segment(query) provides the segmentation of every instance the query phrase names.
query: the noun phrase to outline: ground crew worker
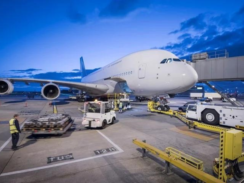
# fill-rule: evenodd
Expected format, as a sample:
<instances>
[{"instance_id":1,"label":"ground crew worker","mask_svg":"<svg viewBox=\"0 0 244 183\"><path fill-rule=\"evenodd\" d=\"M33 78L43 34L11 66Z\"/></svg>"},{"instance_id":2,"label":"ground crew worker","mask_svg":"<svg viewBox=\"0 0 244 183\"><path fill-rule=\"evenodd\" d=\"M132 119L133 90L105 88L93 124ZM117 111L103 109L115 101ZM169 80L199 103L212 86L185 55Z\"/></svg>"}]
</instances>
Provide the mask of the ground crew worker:
<instances>
[{"instance_id":1,"label":"ground crew worker","mask_svg":"<svg viewBox=\"0 0 244 183\"><path fill-rule=\"evenodd\" d=\"M17 148L17 144L19 140L19 133L21 133L21 131L19 125L18 116L20 115L16 114L12 117L14 118L9 121L10 128L10 132L12 136L12 148L13 150L17 150L18 146Z\"/></svg>"},{"instance_id":2,"label":"ground crew worker","mask_svg":"<svg viewBox=\"0 0 244 183\"><path fill-rule=\"evenodd\" d=\"M120 100L119 107L119 112L121 113L122 112L123 104Z\"/></svg>"}]
</instances>

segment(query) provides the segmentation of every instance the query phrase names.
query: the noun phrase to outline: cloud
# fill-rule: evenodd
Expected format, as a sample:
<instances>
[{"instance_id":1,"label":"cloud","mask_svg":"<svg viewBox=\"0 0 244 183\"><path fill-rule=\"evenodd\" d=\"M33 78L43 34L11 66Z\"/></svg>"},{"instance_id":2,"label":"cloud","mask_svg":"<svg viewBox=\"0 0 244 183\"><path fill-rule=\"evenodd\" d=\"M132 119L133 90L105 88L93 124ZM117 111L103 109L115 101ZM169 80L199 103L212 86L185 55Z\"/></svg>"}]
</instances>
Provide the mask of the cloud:
<instances>
[{"instance_id":1,"label":"cloud","mask_svg":"<svg viewBox=\"0 0 244 183\"><path fill-rule=\"evenodd\" d=\"M234 22L237 23L242 26L244 23L244 4L232 17L231 19L233 23Z\"/></svg>"},{"instance_id":2,"label":"cloud","mask_svg":"<svg viewBox=\"0 0 244 183\"><path fill-rule=\"evenodd\" d=\"M30 74L31 74L36 71L41 71L41 69L37 69L31 68L30 69L22 70L9 70L12 72L17 73Z\"/></svg>"},{"instance_id":3,"label":"cloud","mask_svg":"<svg viewBox=\"0 0 244 183\"><path fill-rule=\"evenodd\" d=\"M227 27L231 26L230 25L230 19L229 15L225 14L220 14L222 15L218 15L210 17L210 21L209 19L210 22L214 22L218 25L221 25L222 28Z\"/></svg>"},{"instance_id":4,"label":"cloud","mask_svg":"<svg viewBox=\"0 0 244 183\"><path fill-rule=\"evenodd\" d=\"M205 21L204 22L205 14L200 14L195 17L189 19L185 21L181 22L180 27L180 29L179 30L175 30L171 32L170 33L170 34L174 34L184 31L186 31L192 28L194 30L203 30L207 25Z\"/></svg>"},{"instance_id":5,"label":"cloud","mask_svg":"<svg viewBox=\"0 0 244 183\"><path fill-rule=\"evenodd\" d=\"M45 73L41 73L29 76L29 77L37 79L57 80L69 80L66 78L69 78L78 77L82 75L78 72L47 72Z\"/></svg>"},{"instance_id":6,"label":"cloud","mask_svg":"<svg viewBox=\"0 0 244 183\"><path fill-rule=\"evenodd\" d=\"M73 71L78 71L76 72L50 72L42 73L31 75L29 77L37 79L41 79L54 80L60 80L69 81L80 82L81 78L81 74L79 69L73 69ZM101 68L97 68L95 69L88 69L86 70L87 74L89 74Z\"/></svg>"},{"instance_id":7,"label":"cloud","mask_svg":"<svg viewBox=\"0 0 244 183\"><path fill-rule=\"evenodd\" d=\"M146 8L150 5L150 1L148 0L111 0L109 4L104 8L100 10L99 17L102 18L123 18L125 17L132 12L138 9Z\"/></svg>"},{"instance_id":8,"label":"cloud","mask_svg":"<svg viewBox=\"0 0 244 183\"><path fill-rule=\"evenodd\" d=\"M244 21L244 6L234 13L230 15L225 14L223 15L218 15L210 14L206 17L204 14L200 14L181 23L179 30L172 31L171 34L178 34L178 41L169 43L160 48L165 49L174 53L178 56L184 58L194 53L198 52L202 52L216 50L221 50L226 49L229 53L230 56L239 56L243 55L244 45L244 24L241 24L240 21ZM235 21L232 20L238 16L238 19Z\"/></svg>"},{"instance_id":9,"label":"cloud","mask_svg":"<svg viewBox=\"0 0 244 183\"><path fill-rule=\"evenodd\" d=\"M187 33L181 35L177 38L180 40L190 37L191 37L191 34Z\"/></svg>"},{"instance_id":10,"label":"cloud","mask_svg":"<svg viewBox=\"0 0 244 183\"><path fill-rule=\"evenodd\" d=\"M243 15L244 13L244 5L235 13L238 15Z\"/></svg>"},{"instance_id":11,"label":"cloud","mask_svg":"<svg viewBox=\"0 0 244 183\"><path fill-rule=\"evenodd\" d=\"M58 80L76 82L81 82L81 74L79 69L74 69L70 72L47 72L34 74L30 73L24 73L27 75L14 75L10 73L2 73L0 74L0 78L32 78L37 79L54 80ZM41 89L40 84L32 83L28 86L26 85L22 82L16 82L15 85L15 89L19 90L23 90L27 91L31 90L38 91ZM13 70L11 71L16 72L19 74L19 72L26 71L39 71L42 69L27 69L25 70ZM101 68L96 68L94 69L87 69L85 73L90 74Z\"/></svg>"},{"instance_id":12,"label":"cloud","mask_svg":"<svg viewBox=\"0 0 244 183\"><path fill-rule=\"evenodd\" d=\"M85 14L78 12L78 10L76 10L71 4L71 6L68 11L67 16L68 18L72 23L85 24L87 23L87 19Z\"/></svg>"},{"instance_id":13,"label":"cloud","mask_svg":"<svg viewBox=\"0 0 244 183\"><path fill-rule=\"evenodd\" d=\"M27 69L25 70L11 70L11 73L7 72L3 73L1 73L0 77L3 78L32 78L37 79L56 80L60 80L69 81L80 82L81 78L81 73L79 69L74 69L70 72L52 72L34 73L31 72L35 71L39 71L42 69ZM94 69L87 69L85 73L90 74L101 68L96 68Z\"/></svg>"}]
</instances>

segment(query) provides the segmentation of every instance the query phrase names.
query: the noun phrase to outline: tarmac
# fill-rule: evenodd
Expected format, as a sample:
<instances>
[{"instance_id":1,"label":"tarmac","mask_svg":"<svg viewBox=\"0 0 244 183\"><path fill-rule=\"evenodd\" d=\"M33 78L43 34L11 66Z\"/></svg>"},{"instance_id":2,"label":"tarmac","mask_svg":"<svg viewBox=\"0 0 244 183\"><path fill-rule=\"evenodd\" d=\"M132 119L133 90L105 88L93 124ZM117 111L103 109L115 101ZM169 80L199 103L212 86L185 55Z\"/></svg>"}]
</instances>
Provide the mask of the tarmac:
<instances>
[{"instance_id":1,"label":"tarmac","mask_svg":"<svg viewBox=\"0 0 244 183\"><path fill-rule=\"evenodd\" d=\"M48 135L33 136L29 134L21 133L19 143L20 148L16 151L11 151L11 141L8 122L11 117L16 113L20 114L20 122L22 126L24 121L34 116L43 114L52 113L52 108L47 101L40 98L33 100L27 100L25 96L0 97L0 182L6 183L11 182L17 183L44 182L58 183L67 182L99 183L146 182L166 182L197 182L194 178L175 167L172 167L173 175L166 175L162 173L165 167L165 163L149 154L146 158L141 158L141 149L132 143L132 139L145 140L150 144L158 148L163 150L167 147L173 147L203 161L204 163L205 172L212 174L212 165L214 158L218 157L219 149L219 135L217 134L195 129L190 130L179 120L165 115L154 113L147 112L147 106L145 102L132 104L132 109L121 114L117 112L117 119L116 123L109 125L104 129L87 129L81 126L82 114L77 108L83 107L83 103L61 99L55 102L59 113L69 113L75 121L71 129L62 136ZM175 109L190 100L187 98L174 98L169 100L171 108ZM50 158L59 157L53 162L49 162Z\"/></svg>"}]
</instances>

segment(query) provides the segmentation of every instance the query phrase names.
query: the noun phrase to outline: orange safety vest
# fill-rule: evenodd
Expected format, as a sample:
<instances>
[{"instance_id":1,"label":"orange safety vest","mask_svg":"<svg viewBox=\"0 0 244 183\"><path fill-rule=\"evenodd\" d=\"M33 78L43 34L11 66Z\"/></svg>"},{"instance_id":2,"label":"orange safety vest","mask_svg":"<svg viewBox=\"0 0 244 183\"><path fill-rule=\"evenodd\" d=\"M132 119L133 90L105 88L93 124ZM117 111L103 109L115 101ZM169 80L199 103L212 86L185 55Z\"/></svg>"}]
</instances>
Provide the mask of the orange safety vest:
<instances>
[{"instance_id":1,"label":"orange safety vest","mask_svg":"<svg viewBox=\"0 0 244 183\"><path fill-rule=\"evenodd\" d=\"M16 127L14 122L15 120L16 119L11 119L9 122L10 129L10 133L13 134L14 133L18 133L18 131Z\"/></svg>"}]
</instances>

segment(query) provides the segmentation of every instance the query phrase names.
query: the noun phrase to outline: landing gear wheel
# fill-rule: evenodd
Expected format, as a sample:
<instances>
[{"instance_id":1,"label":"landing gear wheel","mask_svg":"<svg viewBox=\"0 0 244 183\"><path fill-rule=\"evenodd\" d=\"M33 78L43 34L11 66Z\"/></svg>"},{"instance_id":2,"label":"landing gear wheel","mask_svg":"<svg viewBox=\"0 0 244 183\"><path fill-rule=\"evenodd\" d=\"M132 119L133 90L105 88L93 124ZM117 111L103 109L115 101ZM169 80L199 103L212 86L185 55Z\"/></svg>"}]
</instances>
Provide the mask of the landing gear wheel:
<instances>
[{"instance_id":1,"label":"landing gear wheel","mask_svg":"<svg viewBox=\"0 0 244 183\"><path fill-rule=\"evenodd\" d=\"M210 125L218 125L219 123L219 115L216 111L211 109L208 109L204 111L202 115L203 122Z\"/></svg>"},{"instance_id":2,"label":"landing gear wheel","mask_svg":"<svg viewBox=\"0 0 244 183\"><path fill-rule=\"evenodd\" d=\"M107 122L105 119L102 124L102 127L100 128L105 129L106 128Z\"/></svg>"},{"instance_id":3,"label":"landing gear wheel","mask_svg":"<svg viewBox=\"0 0 244 183\"><path fill-rule=\"evenodd\" d=\"M167 105L165 105L165 111L169 111L170 109L171 108Z\"/></svg>"},{"instance_id":4,"label":"landing gear wheel","mask_svg":"<svg viewBox=\"0 0 244 183\"><path fill-rule=\"evenodd\" d=\"M112 124L114 124L115 120L116 120L114 116L112 119L111 125Z\"/></svg>"},{"instance_id":5,"label":"landing gear wheel","mask_svg":"<svg viewBox=\"0 0 244 183\"><path fill-rule=\"evenodd\" d=\"M165 111L165 107L163 106L158 106L157 109L159 111Z\"/></svg>"}]
</instances>

